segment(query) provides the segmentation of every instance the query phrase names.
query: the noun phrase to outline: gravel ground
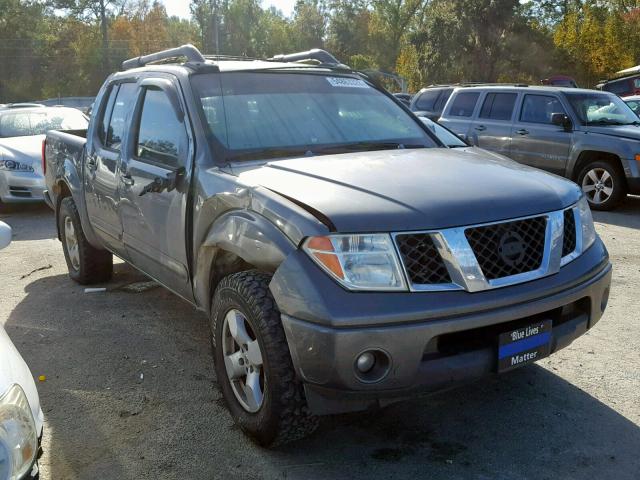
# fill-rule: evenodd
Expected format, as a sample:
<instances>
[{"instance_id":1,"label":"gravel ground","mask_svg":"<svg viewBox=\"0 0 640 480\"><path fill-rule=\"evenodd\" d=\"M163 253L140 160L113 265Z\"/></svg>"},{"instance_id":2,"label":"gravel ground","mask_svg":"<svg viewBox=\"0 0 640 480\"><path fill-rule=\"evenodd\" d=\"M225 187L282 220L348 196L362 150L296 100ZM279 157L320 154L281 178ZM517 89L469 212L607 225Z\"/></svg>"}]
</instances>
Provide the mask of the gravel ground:
<instances>
[{"instance_id":1,"label":"gravel ground","mask_svg":"<svg viewBox=\"0 0 640 480\"><path fill-rule=\"evenodd\" d=\"M43 206L0 211L0 218L14 228L14 243L0 254L0 283L3 287L0 319L36 376L47 375L38 386L46 419L41 466L43 480L78 479L160 479L274 478L299 479L355 478L506 479L640 479L640 299L640 198L630 198L616 213L596 214L597 228L609 249L615 269L610 305L604 317L593 330L566 349L536 365L435 396L400 403L376 413L344 415L324 419L318 432L308 439L271 452L252 445L233 424L218 391L209 348L206 317L160 287L134 293L125 286L146 279L121 262L107 292L87 294L67 277L61 246L55 238L54 216Z\"/></svg>"}]
</instances>

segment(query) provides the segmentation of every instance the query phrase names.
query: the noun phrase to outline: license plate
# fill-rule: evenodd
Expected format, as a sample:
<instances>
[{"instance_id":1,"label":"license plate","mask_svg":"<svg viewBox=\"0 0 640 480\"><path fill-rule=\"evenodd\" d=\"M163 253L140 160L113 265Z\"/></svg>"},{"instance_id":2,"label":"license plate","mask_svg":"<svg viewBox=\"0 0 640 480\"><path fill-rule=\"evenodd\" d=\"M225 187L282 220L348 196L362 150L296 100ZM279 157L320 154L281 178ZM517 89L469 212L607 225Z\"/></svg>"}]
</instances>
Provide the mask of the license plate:
<instances>
[{"instance_id":1,"label":"license plate","mask_svg":"<svg viewBox=\"0 0 640 480\"><path fill-rule=\"evenodd\" d=\"M498 372L504 372L531 363L549 355L552 330L552 320L543 320L521 328L500 334L499 338L498 359Z\"/></svg>"}]
</instances>

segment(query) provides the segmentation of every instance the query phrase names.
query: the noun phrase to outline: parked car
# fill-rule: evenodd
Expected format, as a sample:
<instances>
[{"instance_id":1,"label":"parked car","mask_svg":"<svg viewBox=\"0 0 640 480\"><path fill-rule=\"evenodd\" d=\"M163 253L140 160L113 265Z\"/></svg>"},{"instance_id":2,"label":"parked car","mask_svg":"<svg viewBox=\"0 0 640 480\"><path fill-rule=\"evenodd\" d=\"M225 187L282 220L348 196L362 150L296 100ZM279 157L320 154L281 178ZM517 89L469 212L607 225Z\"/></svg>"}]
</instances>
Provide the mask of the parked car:
<instances>
[{"instance_id":1,"label":"parked car","mask_svg":"<svg viewBox=\"0 0 640 480\"><path fill-rule=\"evenodd\" d=\"M627 96L640 94L640 66L636 66L616 72L611 79L600 81L595 88L610 92L622 97Z\"/></svg>"},{"instance_id":2,"label":"parked car","mask_svg":"<svg viewBox=\"0 0 640 480\"><path fill-rule=\"evenodd\" d=\"M63 108L38 107L32 108L11 109L0 111L0 202L9 203L43 201L44 179L42 169L42 143L48 130L53 129L87 130L88 118L75 109Z\"/></svg>"},{"instance_id":3,"label":"parked car","mask_svg":"<svg viewBox=\"0 0 640 480\"><path fill-rule=\"evenodd\" d=\"M410 104L410 108L417 116L429 118L434 121L438 120L447 101L454 89L454 86L433 86L424 88L414 95Z\"/></svg>"},{"instance_id":4,"label":"parked car","mask_svg":"<svg viewBox=\"0 0 640 480\"><path fill-rule=\"evenodd\" d=\"M530 363L562 348L597 324L607 304L612 271L607 252L595 231L586 198L574 183L493 155L472 154L445 146L417 117L404 111L384 89L322 55L322 64L290 63L306 55L279 56L279 61L208 60L190 45L123 62L123 71L111 75L100 90L86 136L54 130L46 138L46 197L55 210L58 232L71 278L82 285L110 280L114 253L209 315L217 381L236 424L264 446L301 438L317 426L317 415L368 409L419 393L436 391ZM186 63L159 63L179 56L186 57Z\"/></svg>"},{"instance_id":5,"label":"parked car","mask_svg":"<svg viewBox=\"0 0 640 480\"><path fill-rule=\"evenodd\" d=\"M542 85L550 86L565 87L574 88L578 88L576 81L571 77L564 75L554 75L540 81Z\"/></svg>"},{"instance_id":6,"label":"parked car","mask_svg":"<svg viewBox=\"0 0 640 480\"><path fill-rule=\"evenodd\" d=\"M636 115L640 116L640 95L634 95L632 96L622 97L622 99L631 109Z\"/></svg>"},{"instance_id":7,"label":"parked car","mask_svg":"<svg viewBox=\"0 0 640 480\"><path fill-rule=\"evenodd\" d=\"M576 181L582 187L592 209L611 210L628 193L640 193L640 130L637 117L620 98L610 93L584 89L549 87L494 86L456 88L445 108L439 122L458 134L465 135L470 143L506 156L524 164L540 168Z\"/></svg>"},{"instance_id":8,"label":"parked car","mask_svg":"<svg viewBox=\"0 0 640 480\"><path fill-rule=\"evenodd\" d=\"M28 367L0 324L0 479L6 480L37 479L39 471L37 461L40 449L40 441L42 434L44 417L40 406L38 394L33 377ZM6 224L0 221L0 249L5 248L11 241L11 228Z\"/></svg>"}]
</instances>

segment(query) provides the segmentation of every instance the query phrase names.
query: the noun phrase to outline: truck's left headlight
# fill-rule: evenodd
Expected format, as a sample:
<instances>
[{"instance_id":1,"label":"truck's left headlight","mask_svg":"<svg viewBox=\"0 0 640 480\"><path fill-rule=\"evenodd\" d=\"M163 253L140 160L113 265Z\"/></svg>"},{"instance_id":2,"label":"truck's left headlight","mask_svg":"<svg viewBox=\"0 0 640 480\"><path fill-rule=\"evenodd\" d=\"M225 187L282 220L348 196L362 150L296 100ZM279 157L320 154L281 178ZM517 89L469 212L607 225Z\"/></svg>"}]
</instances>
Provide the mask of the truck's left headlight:
<instances>
[{"instance_id":1,"label":"truck's left headlight","mask_svg":"<svg viewBox=\"0 0 640 480\"><path fill-rule=\"evenodd\" d=\"M16 480L22 478L31 468L37 454L38 442L35 422L26 396L20 385L14 384L0 397L0 480Z\"/></svg>"},{"instance_id":2,"label":"truck's left headlight","mask_svg":"<svg viewBox=\"0 0 640 480\"><path fill-rule=\"evenodd\" d=\"M324 270L349 290L380 290L393 291L406 290L407 288L397 254L389 234L352 234L348 235L333 235L308 238L303 245L304 251Z\"/></svg>"},{"instance_id":3,"label":"truck's left headlight","mask_svg":"<svg viewBox=\"0 0 640 480\"><path fill-rule=\"evenodd\" d=\"M586 196L583 195L577 205L580 218L581 230L583 231L577 233L582 235L582 252L586 251L595 241L597 235L595 229L591 211Z\"/></svg>"}]
</instances>

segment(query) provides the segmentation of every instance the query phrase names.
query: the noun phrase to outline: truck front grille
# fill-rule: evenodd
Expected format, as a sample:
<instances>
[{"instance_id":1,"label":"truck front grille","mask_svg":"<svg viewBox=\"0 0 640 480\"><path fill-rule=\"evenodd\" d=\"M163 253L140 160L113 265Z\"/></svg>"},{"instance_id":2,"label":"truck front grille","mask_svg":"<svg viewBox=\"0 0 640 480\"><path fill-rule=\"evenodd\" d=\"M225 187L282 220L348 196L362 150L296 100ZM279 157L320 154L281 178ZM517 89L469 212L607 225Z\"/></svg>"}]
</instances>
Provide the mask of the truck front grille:
<instances>
[{"instance_id":1,"label":"truck front grille","mask_svg":"<svg viewBox=\"0 0 640 480\"><path fill-rule=\"evenodd\" d=\"M563 241L562 258L574 252L576 248L576 225L574 211L573 209L568 209L564 211L564 232Z\"/></svg>"},{"instance_id":2,"label":"truck front grille","mask_svg":"<svg viewBox=\"0 0 640 480\"><path fill-rule=\"evenodd\" d=\"M425 285L442 284L451 283L451 279L446 267L435 246L431 237L428 233L417 233L413 234L401 234L396 236L396 242L404 263L407 274L410 280L414 284Z\"/></svg>"},{"instance_id":3,"label":"truck front grille","mask_svg":"<svg viewBox=\"0 0 640 480\"><path fill-rule=\"evenodd\" d=\"M544 249L547 219L542 216L518 221L502 223L479 227L469 228L465 231L466 237L487 280L492 280L528 272L538 269L541 265L544 254Z\"/></svg>"},{"instance_id":4,"label":"truck front grille","mask_svg":"<svg viewBox=\"0 0 640 480\"><path fill-rule=\"evenodd\" d=\"M575 207L559 210L535 216L518 218L500 222L415 232L397 232L392 234L408 280L410 290L418 292L456 290L476 292L513 285L538 279L559 272L562 267L582 253L582 247L578 234L581 229L580 220Z\"/></svg>"}]
</instances>

